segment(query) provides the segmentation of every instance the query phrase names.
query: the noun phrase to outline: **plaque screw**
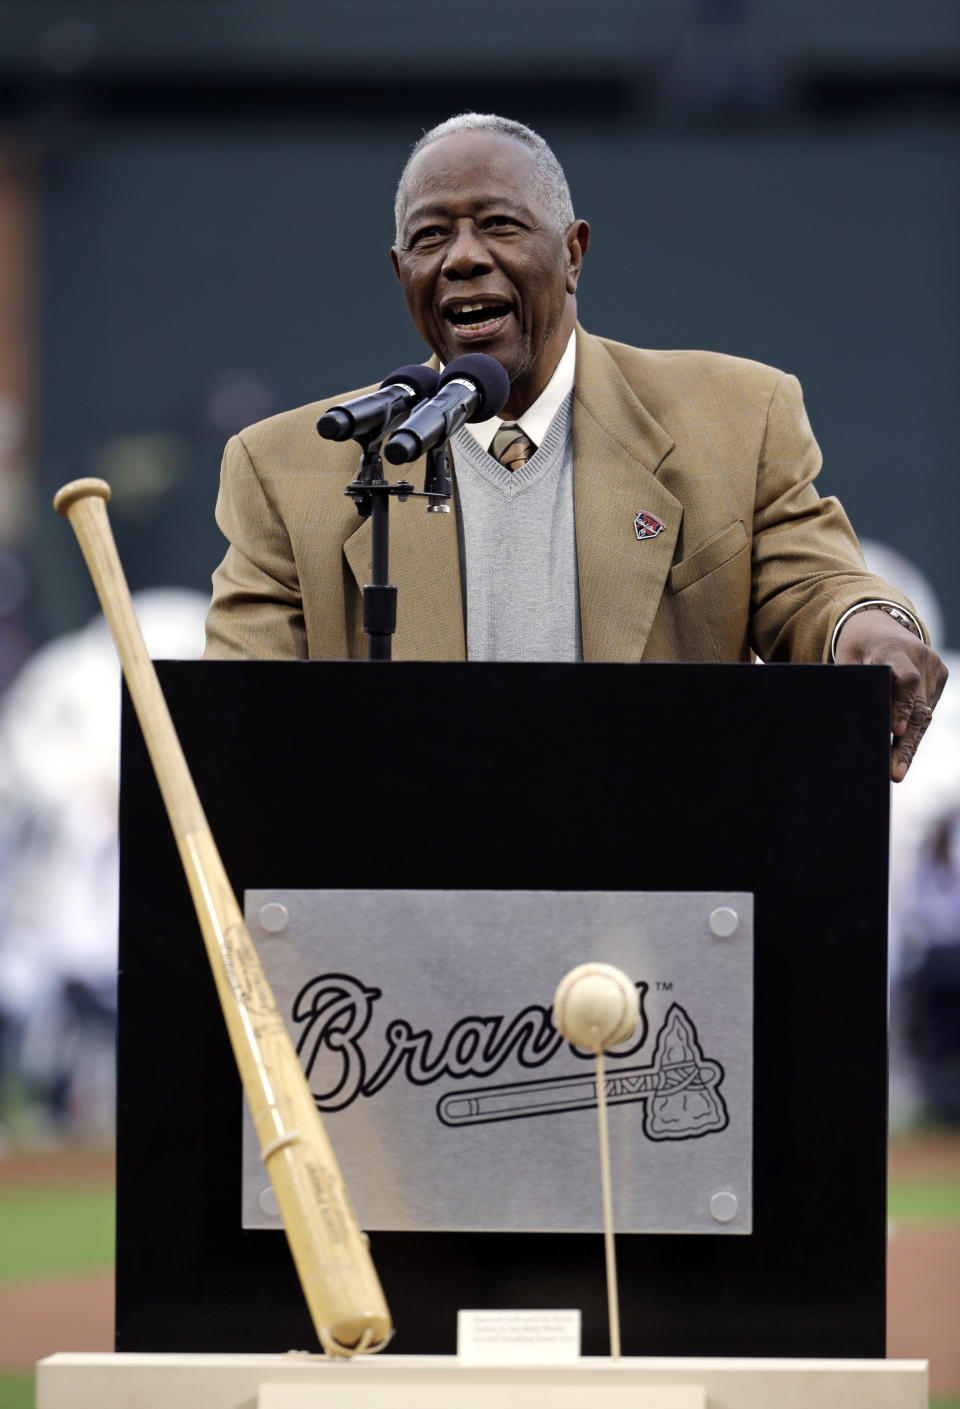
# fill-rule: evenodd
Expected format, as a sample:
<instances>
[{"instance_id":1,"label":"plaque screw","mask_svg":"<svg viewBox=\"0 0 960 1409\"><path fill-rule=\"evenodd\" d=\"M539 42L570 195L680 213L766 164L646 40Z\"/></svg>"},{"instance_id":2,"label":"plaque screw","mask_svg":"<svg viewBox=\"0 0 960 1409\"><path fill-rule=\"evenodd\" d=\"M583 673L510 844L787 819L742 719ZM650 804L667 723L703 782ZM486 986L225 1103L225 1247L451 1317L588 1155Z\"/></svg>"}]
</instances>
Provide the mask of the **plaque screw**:
<instances>
[{"instance_id":1,"label":"plaque screw","mask_svg":"<svg viewBox=\"0 0 960 1409\"><path fill-rule=\"evenodd\" d=\"M714 936L720 938L729 938L735 933L739 925L739 917L737 912L730 907L722 906L714 909L711 913L709 919L709 928Z\"/></svg>"},{"instance_id":2,"label":"plaque screw","mask_svg":"<svg viewBox=\"0 0 960 1409\"><path fill-rule=\"evenodd\" d=\"M286 928L289 916L285 906L277 902L271 902L266 904L261 908L259 917L262 928L269 933L280 933Z\"/></svg>"},{"instance_id":3,"label":"plaque screw","mask_svg":"<svg viewBox=\"0 0 960 1409\"><path fill-rule=\"evenodd\" d=\"M722 1223L730 1222L736 1216L738 1209L738 1201L736 1195L728 1190L721 1190L714 1193L710 1200L710 1212L715 1221Z\"/></svg>"},{"instance_id":4,"label":"plaque screw","mask_svg":"<svg viewBox=\"0 0 960 1409\"><path fill-rule=\"evenodd\" d=\"M263 1213L269 1215L275 1215L279 1214L279 1207L274 1190L270 1184L259 1193L258 1202Z\"/></svg>"}]
</instances>

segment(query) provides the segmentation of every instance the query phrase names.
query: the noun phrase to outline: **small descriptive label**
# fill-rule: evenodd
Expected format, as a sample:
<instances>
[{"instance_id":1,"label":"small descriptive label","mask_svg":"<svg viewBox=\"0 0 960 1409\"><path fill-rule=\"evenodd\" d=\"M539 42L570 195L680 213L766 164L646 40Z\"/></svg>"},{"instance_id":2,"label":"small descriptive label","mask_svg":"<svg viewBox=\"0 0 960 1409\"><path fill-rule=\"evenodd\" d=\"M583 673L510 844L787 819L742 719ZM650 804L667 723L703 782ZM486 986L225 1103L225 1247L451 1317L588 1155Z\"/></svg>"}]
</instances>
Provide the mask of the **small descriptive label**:
<instances>
[{"instance_id":1,"label":"small descriptive label","mask_svg":"<svg viewBox=\"0 0 960 1409\"><path fill-rule=\"evenodd\" d=\"M461 1310L458 1314L458 1355L461 1363L467 1365L553 1365L575 1363L580 1356L581 1314L578 1310Z\"/></svg>"}]
</instances>

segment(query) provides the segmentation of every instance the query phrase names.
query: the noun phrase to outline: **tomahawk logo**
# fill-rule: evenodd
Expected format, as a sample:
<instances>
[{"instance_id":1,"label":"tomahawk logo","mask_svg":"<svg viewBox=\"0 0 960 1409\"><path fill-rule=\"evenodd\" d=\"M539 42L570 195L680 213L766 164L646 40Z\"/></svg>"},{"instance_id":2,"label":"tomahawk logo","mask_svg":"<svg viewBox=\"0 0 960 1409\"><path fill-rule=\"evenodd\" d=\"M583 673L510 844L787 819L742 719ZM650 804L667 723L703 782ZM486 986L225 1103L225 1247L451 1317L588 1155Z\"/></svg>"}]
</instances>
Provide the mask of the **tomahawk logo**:
<instances>
[{"instance_id":1,"label":"tomahawk logo","mask_svg":"<svg viewBox=\"0 0 960 1409\"><path fill-rule=\"evenodd\" d=\"M346 973L331 973L314 978L301 989L293 1002L292 1019L300 1029L296 1048L319 1110L329 1112L346 1109L360 1097L373 1097L398 1075L417 1087L445 1079L475 1081L493 1076L510 1057L526 1068L541 1068L564 1049L591 1066L580 1073L498 1085L459 1087L442 1095L437 1103L438 1118L448 1128L557 1114L596 1105L597 1093L591 1053L567 1045L552 1024L549 1007L531 1003L514 1015L469 1015L456 1020L445 1034L419 1029L403 1018L388 1020L378 1040L373 1015L383 992ZM617 1065L606 1070L605 1091L608 1104L643 1103L642 1131L653 1140L691 1139L727 1127L727 1109L719 1092L724 1070L718 1061L704 1059L693 1020L679 1004L672 1004L655 1036L652 1059L648 1065L618 1065L636 1056L648 1040L649 1026L645 1005L649 984L639 981L640 1019L634 1039L607 1054Z\"/></svg>"},{"instance_id":2,"label":"tomahawk logo","mask_svg":"<svg viewBox=\"0 0 960 1409\"><path fill-rule=\"evenodd\" d=\"M704 1059L694 1024L680 1004L672 1004L658 1032L651 1064L622 1068L605 1073L604 1089L608 1105L643 1102L642 1130L650 1139L661 1141L691 1139L726 1128L730 1117L718 1089L724 1072L719 1062ZM457 1092L442 1097L438 1103L438 1116L447 1125L466 1125L539 1116L597 1106L597 1080L594 1072Z\"/></svg>"}]
</instances>

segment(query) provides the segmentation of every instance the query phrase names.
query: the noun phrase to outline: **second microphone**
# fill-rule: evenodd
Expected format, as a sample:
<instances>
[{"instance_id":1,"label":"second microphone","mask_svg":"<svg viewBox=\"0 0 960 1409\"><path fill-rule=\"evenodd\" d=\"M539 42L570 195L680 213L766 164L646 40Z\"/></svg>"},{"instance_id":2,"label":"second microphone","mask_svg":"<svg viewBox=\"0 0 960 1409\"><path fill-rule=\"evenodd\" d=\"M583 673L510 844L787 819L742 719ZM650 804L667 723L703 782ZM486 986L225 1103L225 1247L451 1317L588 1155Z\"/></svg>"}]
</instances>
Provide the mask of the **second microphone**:
<instances>
[{"instance_id":1,"label":"second microphone","mask_svg":"<svg viewBox=\"0 0 960 1409\"><path fill-rule=\"evenodd\" d=\"M468 353L450 362L442 373L438 392L420 405L392 435L384 447L384 455L390 463L397 465L411 462L447 439L466 422L480 422L498 414L509 397L510 385L507 373L498 361L482 353Z\"/></svg>"}]
</instances>

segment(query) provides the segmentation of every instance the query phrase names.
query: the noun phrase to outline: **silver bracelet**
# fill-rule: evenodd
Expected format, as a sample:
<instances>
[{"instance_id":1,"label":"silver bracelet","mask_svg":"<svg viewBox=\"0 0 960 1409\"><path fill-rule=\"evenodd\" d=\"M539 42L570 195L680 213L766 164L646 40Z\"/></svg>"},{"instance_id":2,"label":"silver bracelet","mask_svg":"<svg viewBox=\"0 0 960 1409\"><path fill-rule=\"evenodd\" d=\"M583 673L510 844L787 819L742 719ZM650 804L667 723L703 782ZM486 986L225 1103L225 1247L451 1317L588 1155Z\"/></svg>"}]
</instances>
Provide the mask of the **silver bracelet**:
<instances>
[{"instance_id":1,"label":"silver bracelet","mask_svg":"<svg viewBox=\"0 0 960 1409\"><path fill-rule=\"evenodd\" d=\"M878 599L859 603L850 608L841 616L834 629L831 641L830 654L831 663L836 659L835 652L841 629L851 616L867 610L876 609L882 610L890 616L900 625L914 634L918 639L923 640L923 632L918 621L907 609L887 600Z\"/></svg>"}]
</instances>

